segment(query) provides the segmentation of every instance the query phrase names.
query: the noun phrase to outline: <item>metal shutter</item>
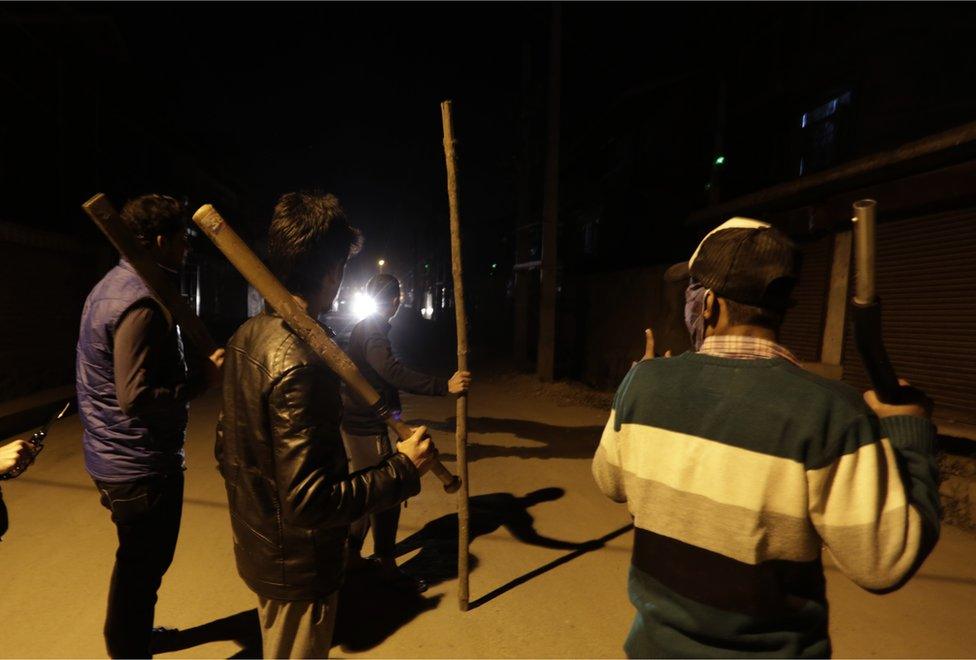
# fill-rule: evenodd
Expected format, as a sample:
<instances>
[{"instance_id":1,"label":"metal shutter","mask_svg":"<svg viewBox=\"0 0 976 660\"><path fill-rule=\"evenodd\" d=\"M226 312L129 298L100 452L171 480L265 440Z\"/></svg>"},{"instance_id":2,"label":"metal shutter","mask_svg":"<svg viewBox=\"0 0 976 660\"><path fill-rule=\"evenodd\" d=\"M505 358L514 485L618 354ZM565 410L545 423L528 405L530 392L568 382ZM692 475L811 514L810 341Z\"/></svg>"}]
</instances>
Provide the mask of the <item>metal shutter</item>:
<instances>
[{"instance_id":1,"label":"metal shutter","mask_svg":"<svg viewBox=\"0 0 976 660\"><path fill-rule=\"evenodd\" d=\"M877 288L883 304L885 344L897 373L925 391L936 403L935 414L941 421L976 423L976 262L976 209L961 211L878 224L877 241ZM844 349L844 379L861 390L870 387L847 324ZM856 276L852 270L852 288Z\"/></svg>"},{"instance_id":2,"label":"metal shutter","mask_svg":"<svg viewBox=\"0 0 976 660\"><path fill-rule=\"evenodd\" d=\"M813 362L819 361L820 357L824 320L824 315L831 263L833 240L832 235L802 246L802 258L800 275L793 296L797 302L795 306L787 311L779 336L780 342L794 353L800 361Z\"/></svg>"}]
</instances>

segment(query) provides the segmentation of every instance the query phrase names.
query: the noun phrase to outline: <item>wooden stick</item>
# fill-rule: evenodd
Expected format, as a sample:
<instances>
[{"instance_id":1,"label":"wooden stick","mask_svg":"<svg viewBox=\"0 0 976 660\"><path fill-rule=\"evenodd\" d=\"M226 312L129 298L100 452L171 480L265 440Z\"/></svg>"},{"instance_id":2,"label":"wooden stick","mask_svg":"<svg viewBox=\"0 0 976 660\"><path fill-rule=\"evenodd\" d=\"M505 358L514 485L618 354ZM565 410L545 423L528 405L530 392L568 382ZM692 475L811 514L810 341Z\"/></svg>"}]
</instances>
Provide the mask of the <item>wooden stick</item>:
<instances>
[{"instance_id":1,"label":"wooden stick","mask_svg":"<svg viewBox=\"0 0 976 660\"><path fill-rule=\"evenodd\" d=\"M290 292L286 289L211 205L205 204L192 216L195 222L245 278L281 316L293 331L313 349L346 384L352 392L368 405L373 407L401 440L407 439L412 431L408 425L394 418L390 411L380 406L380 397L349 358L326 333L322 326L312 319L298 303ZM460 486L457 477L451 475L439 460L435 459L431 471L440 479L448 493L454 493Z\"/></svg>"},{"instance_id":2,"label":"wooden stick","mask_svg":"<svg viewBox=\"0 0 976 660\"><path fill-rule=\"evenodd\" d=\"M460 235L456 164L451 108L451 101L443 101L441 107L447 176L447 187L449 202L452 263L457 339L458 371L468 371L468 361L467 324L463 291L461 239ZM462 485L458 493L458 513L459 527L458 562L459 584L458 590L459 608L466 612L469 604L469 494L466 452L467 440L467 392L458 395L456 402L456 444L457 466Z\"/></svg>"},{"instance_id":3,"label":"wooden stick","mask_svg":"<svg viewBox=\"0 0 976 660\"><path fill-rule=\"evenodd\" d=\"M179 292L148 251L136 238L120 217L106 196L99 192L81 206L84 211L125 259L131 264L160 303L169 322L176 321L182 332L186 334L204 357L209 357L218 347L201 320L193 311Z\"/></svg>"}]
</instances>

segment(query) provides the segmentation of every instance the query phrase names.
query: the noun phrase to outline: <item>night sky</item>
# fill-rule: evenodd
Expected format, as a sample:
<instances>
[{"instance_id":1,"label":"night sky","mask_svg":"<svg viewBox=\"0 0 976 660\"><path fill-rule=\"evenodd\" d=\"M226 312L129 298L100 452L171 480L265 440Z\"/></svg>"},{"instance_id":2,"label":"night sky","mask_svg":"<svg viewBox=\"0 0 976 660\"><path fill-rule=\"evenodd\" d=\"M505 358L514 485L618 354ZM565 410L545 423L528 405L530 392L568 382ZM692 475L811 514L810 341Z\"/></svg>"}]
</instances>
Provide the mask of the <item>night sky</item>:
<instances>
[{"instance_id":1,"label":"night sky","mask_svg":"<svg viewBox=\"0 0 976 660\"><path fill-rule=\"evenodd\" d=\"M99 189L117 201L147 191L173 192L195 205L220 198L208 181L188 187L186 162L198 166L240 198L232 219L252 240L263 232L278 194L302 187L335 192L367 237L364 265L385 256L395 271L447 241L447 213L439 101L453 98L459 158L462 222L481 261L513 260L519 177L526 176L532 193L529 221L540 221L542 208L550 3L305 4L212 3L8 4L0 5L0 81L6 101L0 136L0 172L4 190L0 217L45 228L68 232L80 222L78 204ZM599 258L603 268L668 261L686 252L694 237L684 224L690 212L708 203L720 81L728 80L729 128L725 199L796 175L789 139L800 113L823 102L822 94L852 84L869 95L872 83L859 68L872 57L893 57L892 75L905 77L904 97L890 99L891 108L931 99L937 113L889 116L891 129L862 141L874 150L957 124L973 114L972 92L950 73L973 59L965 26L974 24L971 11L863 4L566 3L563 9L562 157L562 231L568 242L579 217L589 213L618 219L609 239L621 247ZM621 190L612 189L621 127L642 126L639 174ZM183 161L146 144L173 144ZM88 140L95 140L103 156L94 159ZM526 171L518 165L527 152L531 163Z\"/></svg>"},{"instance_id":2,"label":"night sky","mask_svg":"<svg viewBox=\"0 0 976 660\"><path fill-rule=\"evenodd\" d=\"M76 204L100 187L120 204L127 195L156 190L186 195L172 169L178 166L142 152L141 135L120 129L126 121L149 127L153 138L192 151L194 161L242 196L245 217L235 219L260 233L276 197L286 190L313 187L336 193L367 237L366 257L406 260L446 236L446 201L439 101L454 99L463 220L473 242L497 243L513 233L521 114L526 102L536 163L533 173L534 221L541 213L550 4L416 4L98 3L86 4L4 5L0 23L28 45L10 54L6 73L44 101L52 114L66 103L66 139L54 147L69 152L63 174L66 190L55 219L22 217L32 212L10 201L5 216L61 230L75 221ZM710 33L722 20L694 7L643 5L568 5L563 8L563 153L565 170L581 140L600 141L601 112L629 91L700 68L709 56ZM71 139L96 131L111 161L99 164L96 178L86 160L73 166ZM52 185L56 164L48 157L32 165L18 158L15 168L32 186ZM688 124L688 161L699 162L710 128ZM92 104L72 90L96 88L103 94L98 120L80 119ZM55 91L55 58L63 60L64 90ZM499 249L514 251L511 240Z\"/></svg>"},{"instance_id":3,"label":"night sky","mask_svg":"<svg viewBox=\"0 0 976 660\"><path fill-rule=\"evenodd\" d=\"M455 122L458 135L464 221L472 226L511 217L513 157L523 38L538 38L525 28L545 28L546 10L518 7L298 5L220 5L109 7L124 38L128 56L151 85L134 89L134 102L174 133L185 135L247 192L259 222L269 216L275 197L295 188L317 188L336 193L367 238L365 258L406 259L433 224L445 234L447 205L439 101L455 98Z\"/></svg>"}]
</instances>

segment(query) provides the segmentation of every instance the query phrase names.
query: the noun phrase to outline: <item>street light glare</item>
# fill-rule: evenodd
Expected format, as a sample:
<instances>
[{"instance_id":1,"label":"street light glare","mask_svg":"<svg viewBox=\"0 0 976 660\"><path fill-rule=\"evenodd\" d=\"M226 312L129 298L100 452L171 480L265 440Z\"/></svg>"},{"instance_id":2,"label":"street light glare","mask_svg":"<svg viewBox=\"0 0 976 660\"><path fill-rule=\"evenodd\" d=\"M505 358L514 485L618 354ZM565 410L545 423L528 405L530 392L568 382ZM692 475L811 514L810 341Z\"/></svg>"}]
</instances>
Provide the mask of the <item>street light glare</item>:
<instances>
[{"instance_id":1,"label":"street light glare","mask_svg":"<svg viewBox=\"0 0 976 660\"><path fill-rule=\"evenodd\" d=\"M375 300L366 293L359 291L354 294L351 306L351 314L358 320L363 319L377 312L377 306Z\"/></svg>"},{"instance_id":2,"label":"street light glare","mask_svg":"<svg viewBox=\"0 0 976 660\"><path fill-rule=\"evenodd\" d=\"M385 266L385 262L386 263L384 259L379 259L377 263L379 264L377 265L381 267Z\"/></svg>"}]
</instances>

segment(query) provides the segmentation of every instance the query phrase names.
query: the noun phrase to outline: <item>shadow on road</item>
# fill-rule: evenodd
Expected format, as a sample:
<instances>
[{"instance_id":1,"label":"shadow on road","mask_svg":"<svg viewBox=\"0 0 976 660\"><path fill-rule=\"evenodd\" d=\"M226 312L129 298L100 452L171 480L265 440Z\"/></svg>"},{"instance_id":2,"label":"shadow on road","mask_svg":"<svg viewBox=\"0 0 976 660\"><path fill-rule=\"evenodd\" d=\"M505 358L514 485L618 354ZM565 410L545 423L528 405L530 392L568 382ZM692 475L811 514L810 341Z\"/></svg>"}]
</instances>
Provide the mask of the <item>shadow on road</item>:
<instances>
[{"instance_id":1,"label":"shadow on road","mask_svg":"<svg viewBox=\"0 0 976 660\"><path fill-rule=\"evenodd\" d=\"M230 640L240 645L241 649L230 658L262 658L262 642L260 625L256 609L251 609L195 627L176 631L159 640L154 640L153 653L167 653L191 648L212 642Z\"/></svg>"},{"instance_id":2,"label":"shadow on road","mask_svg":"<svg viewBox=\"0 0 976 660\"><path fill-rule=\"evenodd\" d=\"M489 534L504 526L517 540L527 544L559 549L578 549L580 544L541 536L534 528L534 521L527 509L539 503L558 499L566 493L563 489L554 487L537 490L523 497L518 497L509 493L495 493L470 497L469 539L471 543L480 536ZM423 577L431 585L457 578L458 528L457 514L449 514L426 523L420 530L396 544L396 555L401 556L418 549L419 553L401 566L405 571ZM472 570L478 564L472 560L469 565Z\"/></svg>"},{"instance_id":3,"label":"shadow on road","mask_svg":"<svg viewBox=\"0 0 976 660\"><path fill-rule=\"evenodd\" d=\"M575 459L591 458L597 448L604 426L569 427L552 425L530 420L483 417L468 417L468 434L510 434L520 439L543 443L542 446L518 447L472 442L468 443L468 461L498 457L534 458L539 459L564 458ZM433 430L454 433L456 418L452 417L444 421L416 419L408 422L412 426L426 425ZM455 454L441 451L440 456L453 461Z\"/></svg>"},{"instance_id":4,"label":"shadow on road","mask_svg":"<svg viewBox=\"0 0 976 660\"><path fill-rule=\"evenodd\" d=\"M348 653L365 651L375 647L419 615L438 606L443 596L426 597L421 594L405 593L387 587L369 571L350 575L341 589L333 644ZM470 608L476 608L513 589L588 552L599 549L611 540L631 529L629 525L596 539L580 543L551 538L537 532L528 509L540 503L557 500L566 494L562 488L551 487L537 490L520 497L507 493L494 493L472 497L470 501L470 541L504 527L519 542L542 547L569 550L567 554L516 578L471 602ZM396 545L396 556L402 556L419 549L418 554L401 565L408 572L423 577L432 585L457 578L458 521L455 513L434 520ZM260 625L256 609L251 609L198 626L174 632L154 641L154 653L167 653L191 648L217 641L235 641L241 648L231 658L262 658ZM469 566L473 571L478 565L477 556L471 555Z\"/></svg>"},{"instance_id":5,"label":"shadow on road","mask_svg":"<svg viewBox=\"0 0 976 660\"><path fill-rule=\"evenodd\" d=\"M404 593L386 587L368 572L350 575L341 589L335 629L332 642L333 646L340 645L345 652L359 652L375 647L400 628L423 612L436 608L443 596L425 597L419 594ZM262 658L262 641L260 623L256 608L191 628L174 631L154 640L153 653L168 653L187 649L217 641L234 641L242 648L230 658Z\"/></svg>"},{"instance_id":6,"label":"shadow on road","mask_svg":"<svg viewBox=\"0 0 976 660\"><path fill-rule=\"evenodd\" d=\"M401 592L387 587L368 572L349 575L340 593L336 625L332 643L348 653L365 651L378 645L399 629L424 612L436 608L443 596L426 597L421 594Z\"/></svg>"},{"instance_id":7,"label":"shadow on road","mask_svg":"<svg viewBox=\"0 0 976 660\"><path fill-rule=\"evenodd\" d=\"M437 607L442 596L429 597L397 591L384 586L368 573L350 575L340 592L336 624L332 642L333 647L339 645L346 652L360 652L374 647L422 613ZM256 608L194 627L169 633L162 639L154 640L154 653L167 653L183 650L218 641L234 641L242 648L230 658L262 658L262 641L260 623Z\"/></svg>"},{"instance_id":8,"label":"shadow on road","mask_svg":"<svg viewBox=\"0 0 976 660\"><path fill-rule=\"evenodd\" d=\"M476 599L469 604L469 609L474 609L486 603L516 587L522 585L530 580L573 560L587 553L601 548L610 541L632 530L634 525L628 524L597 539L580 544L577 549L544 565L526 573L497 588L485 595Z\"/></svg>"},{"instance_id":9,"label":"shadow on road","mask_svg":"<svg viewBox=\"0 0 976 660\"><path fill-rule=\"evenodd\" d=\"M539 534L534 527L534 521L527 509L537 504L558 499L566 493L562 488L550 487L532 492L521 498L508 493L497 493L475 496L470 499L469 539L472 543L477 537L489 534L503 527L522 543L548 548L571 550L570 554L520 577L473 602L471 606L476 607L529 580L590 551L600 548L608 541L628 530L630 525L601 538L580 543L556 539ZM405 571L423 577L432 585L457 578L458 524L457 514L450 514L434 520L396 545L396 555L401 556L418 549L419 553L401 566ZM469 566L472 571L478 564L473 554Z\"/></svg>"}]
</instances>

